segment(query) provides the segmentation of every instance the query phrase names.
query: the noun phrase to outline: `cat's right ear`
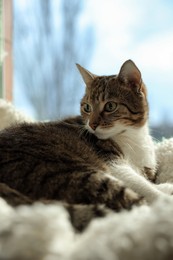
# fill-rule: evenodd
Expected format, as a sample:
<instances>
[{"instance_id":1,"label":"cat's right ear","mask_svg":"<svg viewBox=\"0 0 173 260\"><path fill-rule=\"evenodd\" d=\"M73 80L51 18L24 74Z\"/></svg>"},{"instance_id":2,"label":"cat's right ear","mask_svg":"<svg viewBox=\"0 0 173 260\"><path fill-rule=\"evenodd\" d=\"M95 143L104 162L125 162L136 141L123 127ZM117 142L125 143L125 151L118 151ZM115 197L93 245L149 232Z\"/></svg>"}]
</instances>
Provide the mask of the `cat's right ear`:
<instances>
[{"instance_id":1,"label":"cat's right ear","mask_svg":"<svg viewBox=\"0 0 173 260\"><path fill-rule=\"evenodd\" d=\"M81 66L82 65L76 64L77 67L86 85L90 85L95 78L97 76L93 74L92 73Z\"/></svg>"},{"instance_id":2,"label":"cat's right ear","mask_svg":"<svg viewBox=\"0 0 173 260\"><path fill-rule=\"evenodd\" d=\"M132 60L127 60L122 66L118 75L118 78L123 82L129 85L135 87L133 88L140 92L141 88L142 82L141 74L139 70L135 64Z\"/></svg>"}]
</instances>

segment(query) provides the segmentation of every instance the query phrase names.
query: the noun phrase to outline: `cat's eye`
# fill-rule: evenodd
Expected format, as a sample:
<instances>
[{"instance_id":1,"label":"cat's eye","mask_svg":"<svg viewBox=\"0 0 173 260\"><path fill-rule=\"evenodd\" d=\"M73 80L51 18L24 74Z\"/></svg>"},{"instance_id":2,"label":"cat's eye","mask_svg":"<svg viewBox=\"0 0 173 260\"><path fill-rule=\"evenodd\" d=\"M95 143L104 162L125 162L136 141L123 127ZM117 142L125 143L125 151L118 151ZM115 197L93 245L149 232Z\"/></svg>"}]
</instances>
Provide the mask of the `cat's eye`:
<instances>
[{"instance_id":1,"label":"cat's eye","mask_svg":"<svg viewBox=\"0 0 173 260\"><path fill-rule=\"evenodd\" d=\"M91 106L87 103L85 103L83 107L83 108L86 113L90 113L91 111Z\"/></svg>"},{"instance_id":2,"label":"cat's eye","mask_svg":"<svg viewBox=\"0 0 173 260\"><path fill-rule=\"evenodd\" d=\"M116 110L117 106L117 103L111 101L109 102L108 102L105 104L104 111L108 112L112 112Z\"/></svg>"}]
</instances>

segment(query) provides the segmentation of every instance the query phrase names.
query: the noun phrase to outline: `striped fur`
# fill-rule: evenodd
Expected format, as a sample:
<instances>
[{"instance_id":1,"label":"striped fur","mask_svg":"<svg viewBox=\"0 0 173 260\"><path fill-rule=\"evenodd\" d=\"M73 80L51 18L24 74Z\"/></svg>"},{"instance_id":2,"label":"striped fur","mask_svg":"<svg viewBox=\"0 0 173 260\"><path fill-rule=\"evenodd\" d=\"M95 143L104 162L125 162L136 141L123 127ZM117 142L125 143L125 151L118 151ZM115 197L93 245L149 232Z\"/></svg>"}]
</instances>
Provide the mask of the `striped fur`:
<instances>
[{"instance_id":1,"label":"striped fur","mask_svg":"<svg viewBox=\"0 0 173 260\"><path fill-rule=\"evenodd\" d=\"M88 223L91 218L102 213L96 214L99 210L98 205L101 204L112 210L117 211L123 209L130 209L134 204L139 205L146 193L137 193L131 190L135 187L135 172L147 179L154 181L155 175L155 159L152 144L152 140L149 134L147 123L148 117L148 111L147 92L139 71L133 62L128 61L123 64L118 75L108 76L97 76L87 71L78 65L78 67L86 83L86 91L81 103L81 116L66 119L57 122L35 123L26 123L15 125L0 132L0 183L4 183L0 188L1 195L12 205L23 204L31 204L36 201L59 201L64 202L75 225L78 230L82 230L85 225L75 219L84 219L84 214L90 206L92 214L83 222ZM127 172L124 174L119 174L115 169L121 169L121 165L123 160L128 163ZM73 205L77 205L79 214L74 215ZM152 186L149 185L150 192L152 195ZM113 105L113 111L109 111ZM131 178L127 175L131 173ZM4 184L8 185L3 188ZM140 189L146 191L147 189Z\"/></svg>"},{"instance_id":2,"label":"striped fur","mask_svg":"<svg viewBox=\"0 0 173 260\"><path fill-rule=\"evenodd\" d=\"M117 211L123 208L131 208L132 204L138 202L139 198L136 194L129 190L124 188L124 185L116 178L114 182L105 174L110 172L106 163L109 158L119 156L119 151L112 149L112 142L110 142L110 149L107 145L104 157L104 140L102 147L101 141L91 135L81 132L82 118L78 117L59 122L24 124L14 127L9 128L1 132L0 137L0 181L6 184L34 200L44 199L51 200L61 200L69 203L88 204L104 204L108 207Z\"/></svg>"}]
</instances>

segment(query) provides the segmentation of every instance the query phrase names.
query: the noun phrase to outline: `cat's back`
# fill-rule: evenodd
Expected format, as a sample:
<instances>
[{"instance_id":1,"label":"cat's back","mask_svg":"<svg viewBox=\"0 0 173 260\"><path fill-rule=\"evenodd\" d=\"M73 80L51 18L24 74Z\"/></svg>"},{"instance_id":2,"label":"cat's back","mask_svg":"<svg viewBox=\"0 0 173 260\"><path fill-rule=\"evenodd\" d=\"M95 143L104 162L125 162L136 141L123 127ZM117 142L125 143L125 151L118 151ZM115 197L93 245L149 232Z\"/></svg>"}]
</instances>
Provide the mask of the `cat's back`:
<instances>
[{"instance_id":1,"label":"cat's back","mask_svg":"<svg viewBox=\"0 0 173 260\"><path fill-rule=\"evenodd\" d=\"M80 155L81 158L86 156L89 157L95 153L92 147L91 142L92 144L91 138L87 139L84 134L83 123L81 117L75 117L60 121L50 122L28 123L24 123L13 126L6 129L0 132L0 164L6 157L8 158L15 155L23 157L25 155L34 157L39 159L44 158L51 159L52 157L53 160L62 155L64 156L68 154L68 152L71 157L75 156Z\"/></svg>"},{"instance_id":2,"label":"cat's back","mask_svg":"<svg viewBox=\"0 0 173 260\"><path fill-rule=\"evenodd\" d=\"M25 194L37 197L43 197L47 191L46 198L53 198L52 192L61 187L63 191L63 186L73 179L78 178L79 174L83 173L92 173L97 172L97 169L104 170L106 166L103 160L98 155L96 146L92 139L95 136L87 138L84 132L81 117L77 117L57 122L37 123L33 123L29 124L25 123L8 128L0 132L0 182L4 182L12 188L16 189Z\"/></svg>"}]
</instances>

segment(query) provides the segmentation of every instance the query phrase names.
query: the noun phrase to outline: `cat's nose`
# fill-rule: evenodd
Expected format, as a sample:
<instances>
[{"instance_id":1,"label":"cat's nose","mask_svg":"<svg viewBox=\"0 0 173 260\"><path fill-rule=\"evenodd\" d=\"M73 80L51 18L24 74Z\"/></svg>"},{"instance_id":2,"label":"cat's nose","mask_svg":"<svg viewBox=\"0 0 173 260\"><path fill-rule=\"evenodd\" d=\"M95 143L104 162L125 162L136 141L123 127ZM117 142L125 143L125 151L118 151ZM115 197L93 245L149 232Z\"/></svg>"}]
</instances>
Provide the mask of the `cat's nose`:
<instances>
[{"instance_id":1,"label":"cat's nose","mask_svg":"<svg viewBox=\"0 0 173 260\"><path fill-rule=\"evenodd\" d=\"M98 125L97 123L92 122L88 124L90 125L89 126L94 130L96 130L96 129Z\"/></svg>"}]
</instances>

